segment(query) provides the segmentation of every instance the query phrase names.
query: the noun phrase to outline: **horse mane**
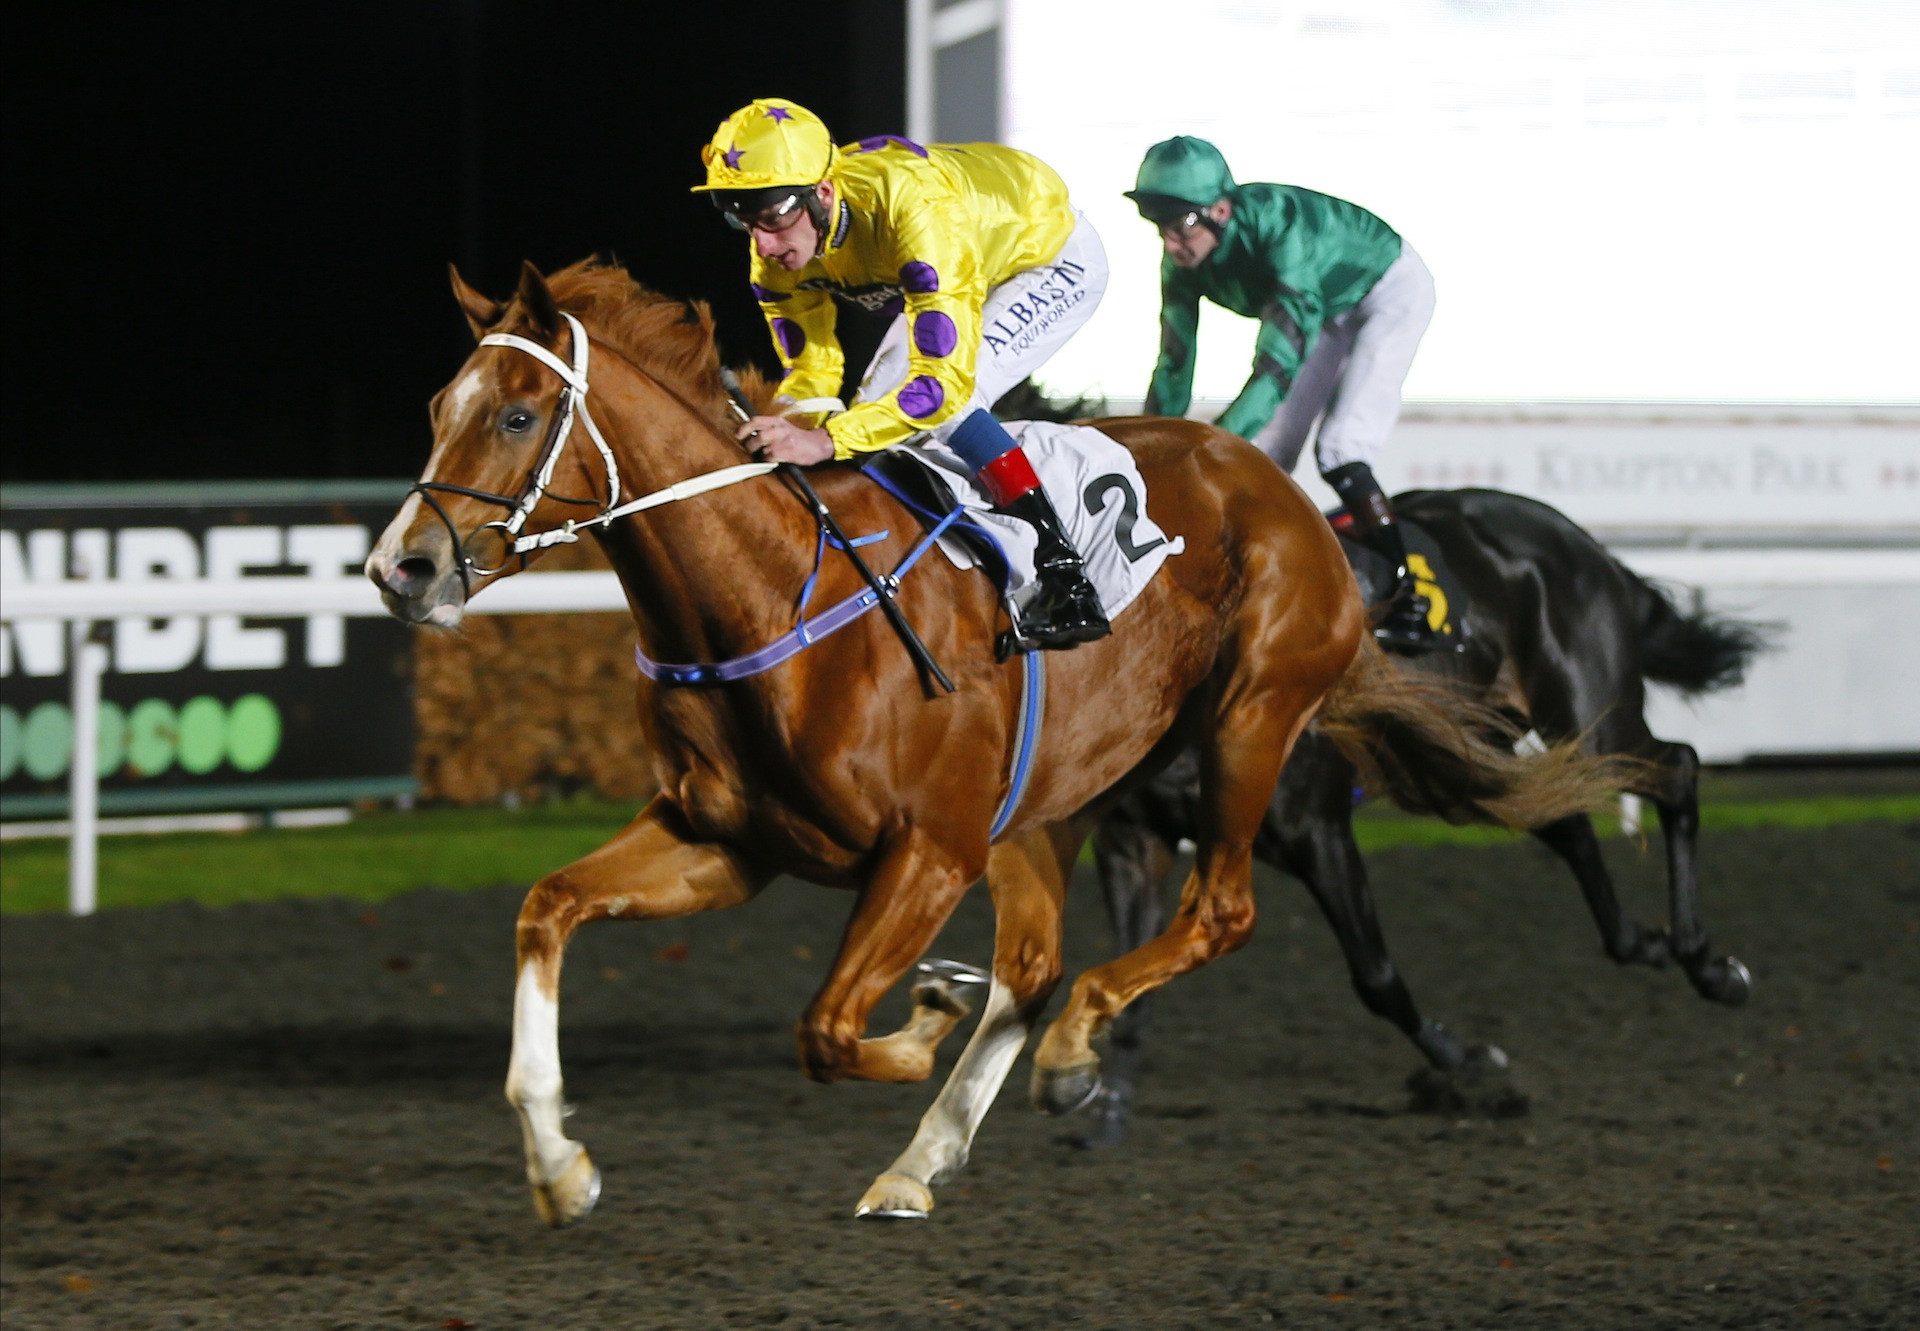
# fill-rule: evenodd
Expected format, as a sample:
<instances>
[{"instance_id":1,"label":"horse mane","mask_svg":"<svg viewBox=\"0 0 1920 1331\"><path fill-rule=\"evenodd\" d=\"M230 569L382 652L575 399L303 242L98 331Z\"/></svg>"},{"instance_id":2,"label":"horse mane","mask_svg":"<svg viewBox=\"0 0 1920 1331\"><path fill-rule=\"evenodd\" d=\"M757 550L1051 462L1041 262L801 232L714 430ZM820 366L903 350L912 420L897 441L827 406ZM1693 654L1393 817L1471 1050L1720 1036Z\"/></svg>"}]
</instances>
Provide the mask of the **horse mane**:
<instances>
[{"instance_id":1,"label":"horse mane","mask_svg":"<svg viewBox=\"0 0 1920 1331\"><path fill-rule=\"evenodd\" d=\"M720 362L711 310L705 301L681 301L645 287L620 265L586 258L548 276L548 286L560 308L590 321L596 334L640 368L685 391L693 400L704 401L720 390ZM747 367L737 371L741 386L756 412L768 411L775 387L756 368Z\"/></svg>"}]
</instances>

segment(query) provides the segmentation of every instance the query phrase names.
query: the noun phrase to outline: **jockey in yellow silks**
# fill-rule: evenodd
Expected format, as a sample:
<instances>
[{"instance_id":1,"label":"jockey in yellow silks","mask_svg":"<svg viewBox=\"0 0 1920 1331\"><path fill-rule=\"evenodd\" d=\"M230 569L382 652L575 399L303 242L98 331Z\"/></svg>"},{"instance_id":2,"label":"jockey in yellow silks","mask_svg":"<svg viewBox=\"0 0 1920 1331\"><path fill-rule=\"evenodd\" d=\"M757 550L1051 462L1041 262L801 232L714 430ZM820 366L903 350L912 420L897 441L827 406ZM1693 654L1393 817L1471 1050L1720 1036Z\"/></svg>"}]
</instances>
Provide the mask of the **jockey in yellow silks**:
<instances>
[{"instance_id":1,"label":"jockey in yellow silks","mask_svg":"<svg viewBox=\"0 0 1920 1331\"><path fill-rule=\"evenodd\" d=\"M778 392L783 415L756 417L740 429L762 457L803 465L843 460L929 434L971 465L994 507L1030 524L1039 533L1035 591L1022 610L1021 632L1039 645L1059 648L1106 635L1107 619L1057 513L1017 443L990 411L991 404L1045 362L1090 317L1107 285L1106 257L1095 230L1072 207L1060 176L1036 157L999 144L922 145L891 135L836 147L822 121L794 102L759 99L724 120L703 152L706 191L729 224L751 237L750 279L786 372ZM850 409L837 411L845 358L836 333L840 304L893 317Z\"/></svg>"}]
</instances>

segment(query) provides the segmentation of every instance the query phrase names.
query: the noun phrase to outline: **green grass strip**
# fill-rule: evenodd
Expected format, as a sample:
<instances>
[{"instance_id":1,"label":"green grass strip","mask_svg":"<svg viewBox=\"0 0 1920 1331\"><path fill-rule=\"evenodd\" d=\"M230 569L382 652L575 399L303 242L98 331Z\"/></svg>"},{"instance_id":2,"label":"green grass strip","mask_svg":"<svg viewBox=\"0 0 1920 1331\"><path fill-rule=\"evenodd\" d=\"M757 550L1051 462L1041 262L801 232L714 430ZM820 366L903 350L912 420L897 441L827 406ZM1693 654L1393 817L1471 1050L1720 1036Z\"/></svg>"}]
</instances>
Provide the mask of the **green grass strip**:
<instances>
[{"instance_id":1,"label":"green grass strip","mask_svg":"<svg viewBox=\"0 0 1920 1331\"><path fill-rule=\"evenodd\" d=\"M1812 830L1863 822L1894 821L1920 821L1920 795L1838 795L1791 799L1745 800L1703 804L1700 812L1703 831L1772 827ZM1356 841L1363 852L1402 846L1479 846L1509 844L1523 835L1480 825L1452 826L1431 818L1419 818L1388 807L1371 806L1358 812L1354 821ZM1596 829L1603 838L1619 836L1618 818L1604 815L1594 818ZM1646 835L1658 834L1658 816L1650 805L1643 808L1642 827Z\"/></svg>"},{"instance_id":2,"label":"green grass strip","mask_svg":"<svg viewBox=\"0 0 1920 1331\"><path fill-rule=\"evenodd\" d=\"M190 901L210 906L287 898L333 897L377 901L423 886L467 888L517 882L526 884L602 845L634 815L633 807L571 803L516 810L473 809L367 813L344 825L313 828L104 837L99 844L99 901L102 909ZM67 893L67 849L64 840L8 842L0 854L0 914L65 910Z\"/></svg>"},{"instance_id":3,"label":"green grass strip","mask_svg":"<svg viewBox=\"0 0 1920 1331\"><path fill-rule=\"evenodd\" d=\"M634 815L631 807L579 801L517 810L479 809L368 813L345 825L321 828L109 837L100 840L99 893L102 909L190 901L210 906L293 897L336 897L374 902L427 885L460 889L532 881L602 845ZM1714 802L1702 808L1702 823L1708 831L1758 827L1818 829L1870 821L1920 821L1920 794L1881 794ZM68 859L64 840L8 842L0 851L0 913L21 914L64 910ZM1511 844L1518 835L1486 827L1458 827L1370 805L1355 817L1356 838L1365 852L1399 846L1477 846ZM1615 820L1596 819L1603 837L1618 835ZM1657 819L1649 808L1643 822L1649 834L1657 833Z\"/></svg>"}]
</instances>

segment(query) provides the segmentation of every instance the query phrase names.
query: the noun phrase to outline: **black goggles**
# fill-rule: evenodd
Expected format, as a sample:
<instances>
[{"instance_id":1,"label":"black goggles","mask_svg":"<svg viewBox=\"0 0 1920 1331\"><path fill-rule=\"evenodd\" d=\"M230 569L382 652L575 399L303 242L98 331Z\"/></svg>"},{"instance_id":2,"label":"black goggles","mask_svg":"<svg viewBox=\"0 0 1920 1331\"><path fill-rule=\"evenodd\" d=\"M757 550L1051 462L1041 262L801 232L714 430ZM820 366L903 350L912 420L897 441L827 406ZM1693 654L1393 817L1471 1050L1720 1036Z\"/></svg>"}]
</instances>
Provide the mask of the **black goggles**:
<instances>
[{"instance_id":1,"label":"black goggles","mask_svg":"<svg viewBox=\"0 0 1920 1331\"><path fill-rule=\"evenodd\" d=\"M802 214L802 194L795 192L769 206L763 202L740 201L721 206L721 215L730 227L744 233L757 229L770 232L783 232L796 225Z\"/></svg>"},{"instance_id":2,"label":"black goggles","mask_svg":"<svg viewBox=\"0 0 1920 1331\"><path fill-rule=\"evenodd\" d=\"M1183 234L1201 225L1207 218L1204 210L1189 210L1177 215L1166 215L1149 218L1162 234Z\"/></svg>"}]
</instances>

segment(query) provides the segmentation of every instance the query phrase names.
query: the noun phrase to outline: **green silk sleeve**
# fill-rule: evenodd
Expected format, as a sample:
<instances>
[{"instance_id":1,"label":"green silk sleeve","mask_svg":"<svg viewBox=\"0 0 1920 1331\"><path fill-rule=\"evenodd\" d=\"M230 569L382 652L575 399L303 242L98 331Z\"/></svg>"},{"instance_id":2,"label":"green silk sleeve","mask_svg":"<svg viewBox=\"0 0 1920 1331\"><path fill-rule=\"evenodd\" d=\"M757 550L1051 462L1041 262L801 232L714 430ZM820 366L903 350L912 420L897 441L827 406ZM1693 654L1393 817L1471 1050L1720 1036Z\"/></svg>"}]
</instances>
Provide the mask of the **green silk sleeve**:
<instances>
[{"instance_id":1,"label":"green silk sleeve","mask_svg":"<svg viewBox=\"0 0 1920 1331\"><path fill-rule=\"evenodd\" d=\"M1193 283L1183 280L1182 272L1168 261L1163 264L1159 354L1142 411L1149 415L1183 416L1190 404L1197 339L1199 294Z\"/></svg>"}]
</instances>

